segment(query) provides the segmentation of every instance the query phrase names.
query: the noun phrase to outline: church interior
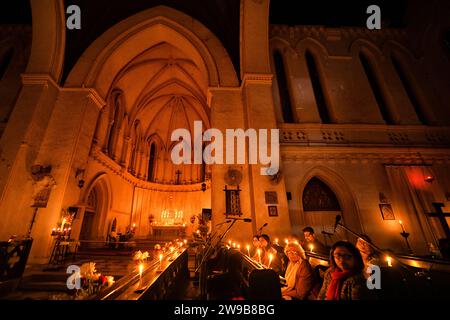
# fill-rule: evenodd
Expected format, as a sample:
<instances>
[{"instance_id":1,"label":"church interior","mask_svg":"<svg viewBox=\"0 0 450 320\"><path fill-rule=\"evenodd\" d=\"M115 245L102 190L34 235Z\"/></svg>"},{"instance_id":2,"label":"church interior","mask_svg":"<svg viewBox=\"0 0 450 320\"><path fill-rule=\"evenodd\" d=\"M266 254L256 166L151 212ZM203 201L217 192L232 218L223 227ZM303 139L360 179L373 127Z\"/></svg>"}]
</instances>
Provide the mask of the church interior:
<instances>
[{"instance_id":1,"label":"church interior","mask_svg":"<svg viewBox=\"0 0 450 320\"><path fill-rule=\"evenodd\" d=\"M295 271L306 263L321 284L316 297L344 299L325 289L328 267L334 271L348 256L367 265L367 248L379 262L370 264L381 270L383 292L378 298L438 296L450 298L445 286L450 285L450 5L448 1L326 1L232 0L131 0L127 1L85 0L15 0L0 15L0 299L70 300L249 299L307 299L313 295L312 283L307 294L300 294ZM176 164L171 156L179 141L173 139L173 131L183 129L194 138L196 124L201 124L201 134L214 129L224 134L230 129L278 130L279 136L279 170L273 174L261 175L262 163L195 162ZM381 29L368 29L368 7L376 3L381 10ZM211 148L212 140L200 142L201 152ZM410 285L407 290L394 280L402 279ZM241 144L249 151L252 145L248 138ZM215 154L228 151L215 148ZM301 265L292 255L300 256Z\"/></svg>"}]
</instances>

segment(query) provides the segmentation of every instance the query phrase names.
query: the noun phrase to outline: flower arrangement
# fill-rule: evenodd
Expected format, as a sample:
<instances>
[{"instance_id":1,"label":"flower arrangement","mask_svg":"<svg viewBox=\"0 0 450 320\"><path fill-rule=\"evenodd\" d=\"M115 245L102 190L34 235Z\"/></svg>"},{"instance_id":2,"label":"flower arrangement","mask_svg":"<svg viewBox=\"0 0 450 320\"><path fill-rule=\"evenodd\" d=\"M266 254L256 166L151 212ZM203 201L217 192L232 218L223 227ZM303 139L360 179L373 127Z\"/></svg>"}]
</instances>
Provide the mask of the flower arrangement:
<instances>
[{"instance_id":1,"label":"flower arrangement","mask_svg":"<svg viewBox=\"0 0 450 320\"><path fill-rule=\"evenodd\" d=\"M83 264L80 268L81 289L78 290L77 295L79 298L83 298L91 296L98 293L98 292L107 287L112 285L114 282L114 277L102 275L101 273L97 272L96 267L95 268L96 263L92 262L88 262Z\"/></svg>"},{"instance_id":2,"label":"flower arrangement","mask_svg":"<svg viewBox=\"0 0 450 320\"><path fill-rule=\"evenodd\" d=\"M149 253L146 251L147 252L142 252L139 250L134 254L133 259L137 265L146 262L149 257Z\"/></svg>"}]
</instances>

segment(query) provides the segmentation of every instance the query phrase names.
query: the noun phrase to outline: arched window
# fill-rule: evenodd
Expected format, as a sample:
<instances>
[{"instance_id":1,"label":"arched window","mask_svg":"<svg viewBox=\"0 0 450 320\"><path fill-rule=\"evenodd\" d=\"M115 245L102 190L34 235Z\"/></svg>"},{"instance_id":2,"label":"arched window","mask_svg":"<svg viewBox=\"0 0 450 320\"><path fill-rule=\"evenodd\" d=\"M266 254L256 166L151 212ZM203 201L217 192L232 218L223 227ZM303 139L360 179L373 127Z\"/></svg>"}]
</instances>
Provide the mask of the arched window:
<instances>
[{"instance_id":1,"label":"arched window","mask_svg":"<svg viewBox=\"0 0 450 320\"><path fill-rule=\"evenodd\" d=\"M382 89L379 84L379 80L377 77L372 64L366 55L362 51L359 55L360 61L363 67L369 83L379 108L382 117L386 124L395 124L389 111L388 105L385 99Z\"/></svg>"},{"instance_id":2,"label":"arched window","mask_svg":"<svg viewBox=\"0 0 450 320\"><path fill-rule=\"evenodd\" d=\"M154 181L154 173L156 161L156 144L152 142L150 150L150 154L148 168L148 173L147 180L150 181Z\"/></svg>"},{"instance_id":3,"label":"arched window","mask_svg":"<svg viewBox=\"0 0 450 320\"><path fill-rule=\"evenodd\" d=\"M323 89L323 84L322 84L318 68L317 69L317 64L313 55L310 51L306 50L305 57L310 78L314 93L315 98L319 113L322 123L326 124L331 122L329 112L329 108L328 108Z\"/></svg>"},{"instance_id":4,"label":"arched window","mask_svg":"<svg viewBox=\"0 0 450 320\"><path fill-rule=\"evenodd\" d=\"M340 205L338 200L336 196L332 190L323 182L319 178L313 177L307 184L304 190L302 199L304 211L341 211Z\"/></svg>"},{"instance_id":5,"label":"arched window","mask_svg":"<svg viewBox=\"0 0 450 320\"><path fill-rule=\"evenodd\" d=\"M428 125L429 123L425 113L418 97L409 78L407 77L406 73L402 64L395 54L391 54L391 59L394 67L404 88L415 111L418 118L423 125Z\"/></svg>"},{"instance_id":6,"label":"arched window","mask_svg":"<svg viewBox=\"0 0 450 320\"><path fill-rule=\"evenodd\" d=\"M275 71L277 79L278 86L281 105L282 115L283 113L283 119L285 123L294 123L294 119L288 84L285 67L284 63L283 58L279 51L275 51L274 54Z\"/></svg>"},{"instance_id":7,"label":"arched window","mask_svg":"<svg viewBox=\"0 0 450 320\"><path fill-rule=\"evenodd\" d=\"M0 65L0 80L2 80L10 64L14 54L14 52L13 48L11 48L6 51L2 58L1 56Z\"/></svg>"}]
</instances>

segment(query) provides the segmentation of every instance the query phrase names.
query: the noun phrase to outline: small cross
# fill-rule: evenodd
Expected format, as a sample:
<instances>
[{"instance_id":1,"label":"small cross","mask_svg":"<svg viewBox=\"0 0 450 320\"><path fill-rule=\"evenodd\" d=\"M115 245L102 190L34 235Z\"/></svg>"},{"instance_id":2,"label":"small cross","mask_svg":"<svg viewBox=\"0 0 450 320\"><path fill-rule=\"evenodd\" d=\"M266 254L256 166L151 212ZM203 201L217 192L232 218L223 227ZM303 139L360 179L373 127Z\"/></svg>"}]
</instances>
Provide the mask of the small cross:
<instances>
[{"instance_id":1,"label":"small cross","mask_svg":"<svg viewBox=\"0 0 450 320\"><path fill-rule=\"evenodd\" d=\"M442 207L446 206L442 203L432 203L433 207L434 207L436 212L428 213L426 214L430 217L437 217L443 228L446 235L447 239L450 239L450 229L448 224L446 220L446 217L450 217L450 213L447 213L443 212Z\"/></svg>"}]
</instances>

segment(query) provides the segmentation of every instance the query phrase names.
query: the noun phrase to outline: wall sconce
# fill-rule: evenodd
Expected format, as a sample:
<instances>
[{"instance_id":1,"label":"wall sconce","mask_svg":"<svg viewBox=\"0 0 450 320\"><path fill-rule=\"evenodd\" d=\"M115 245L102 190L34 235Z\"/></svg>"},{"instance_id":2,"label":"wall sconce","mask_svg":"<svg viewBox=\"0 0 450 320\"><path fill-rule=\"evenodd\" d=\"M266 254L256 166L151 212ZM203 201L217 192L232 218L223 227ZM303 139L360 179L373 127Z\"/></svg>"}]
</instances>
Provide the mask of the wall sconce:
<instances>
[{"instance_id":1,"label":"wall sconce","mask_svg":"<svg viewBox=\"0 0 450 320\"><path fill-rule=\"evenodd\" d=\"M77 168L76 171L75 178L78 179L78 186L80 189L83 188L83 187L85 183L84 177L85 169Z\"/></svg>"}]
</instances>

